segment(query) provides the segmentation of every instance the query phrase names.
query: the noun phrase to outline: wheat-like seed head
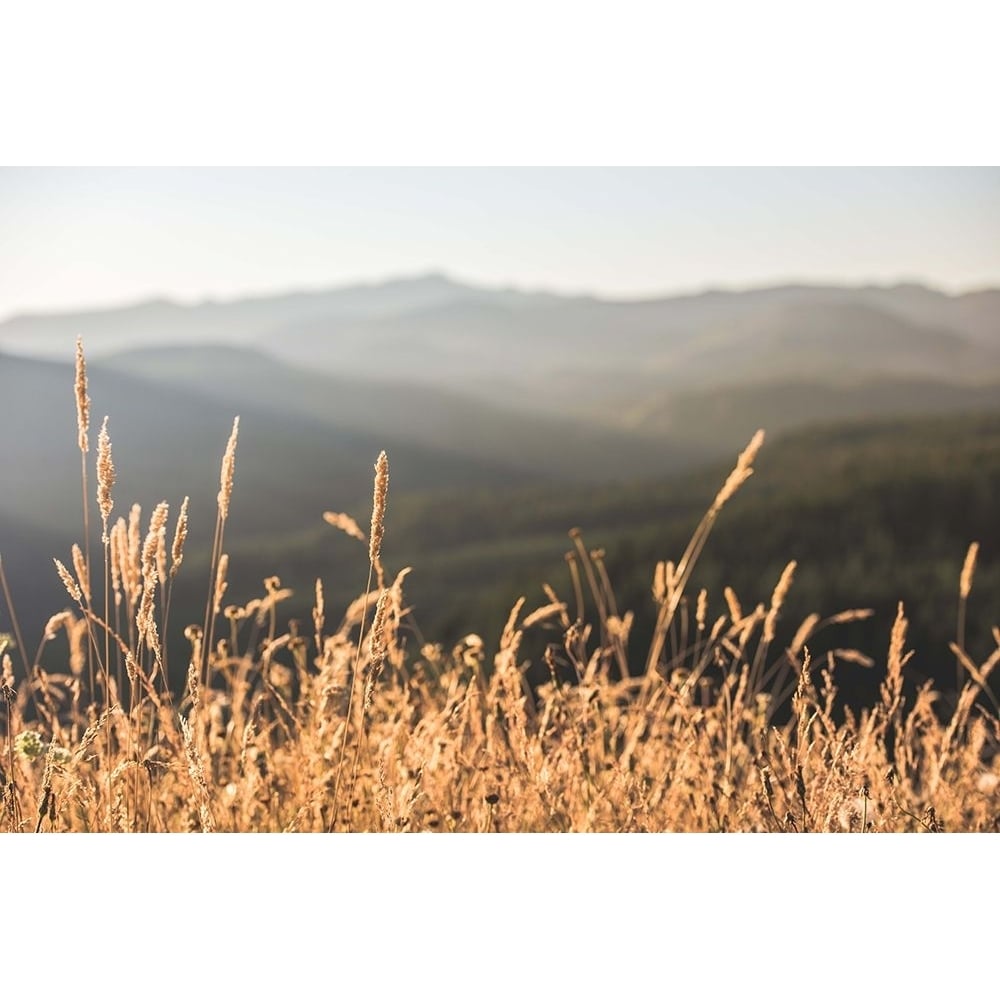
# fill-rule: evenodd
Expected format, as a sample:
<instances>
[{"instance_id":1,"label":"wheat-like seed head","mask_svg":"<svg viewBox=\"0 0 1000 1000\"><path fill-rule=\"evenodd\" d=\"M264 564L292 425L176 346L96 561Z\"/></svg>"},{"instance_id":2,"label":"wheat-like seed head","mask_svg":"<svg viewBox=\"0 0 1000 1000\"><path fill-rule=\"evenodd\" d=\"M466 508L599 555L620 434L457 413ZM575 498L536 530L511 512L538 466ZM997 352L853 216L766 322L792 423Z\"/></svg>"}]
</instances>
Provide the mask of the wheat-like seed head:
<instances>
[{"instance_id":1,"label":"wheat-like seed head","mask_svg":"<svg viewBox=\"0 0 1000 1000\"><path fill-rule=\"evenodd\" d=\"M320 644L320 636L322 632L325 621L325 602L322 582L321 578L317 578L315 585L315 602L313 610L313 618L317 641L317 648ZM318 652L323 652L319 648Z\"/></svg>"},{"instance_id":2,"label":"wheat-like seed head","mask_svg":"<svg viewBox=\"0 0 1000 1000\"><path fill-rule=\"evenodd\" d=\"M220 475L220 489L217 499L219 512L222 520L227 520L233 487L235 463L235 456L239 425L239 416L234 419L232 431L223 458Z\"/></svg>"},{"instance_id":3,"label":"wheat-like seed head","mask_svg":"<svg viewBox=\"0 0 1000 1000\"><path fill-rule=\"evenodd\" d=\"M90 405L90 399L87 393L88 381L87 383L86 364L83 349L82 339L78 337L76 343L75 391L77 410L78 432L78 444L80 451L86 454L89 450L89 441L88 437Z\"/></svg>"},{"instance_id":4,"label":"wheat-like seed head","mask_svg":"<svg viewBox=\"0 0 1000 1000\"><path fill-rule=\"evenodd\" d=\"M214 610L217 615L220 612L222 599L227 588L228 584L226 579L229 559L228 554L223 553L220 557L218 564L214 592Z\"/></svg>"},{"instance_id":5,"label":"wheat-like seed head","mask_svg":"<svg viewBox=\"0 0 1000 1000\"><path fill-rule=\"evenodd\" d=\"M112 714L118 711L117 707L107 709L101 714L97 720L86 729L73 756L78 760L82 759L101 731L106 725Z\"/></svg>"},{"instance_id":6,"label":"wheat-like seed head","mask_svg":"<svg viewBox=\"0 0 1000 1000\"><path fill-rule=\"evenodd\" d=\"M325 521L329 524L342 531L346 534L364 543L367 539L363 532L353 518L344 513L326 511L323 515Z\"/></svg>"},{"instance_id":7,"label":"wheat-like seed head","mask_svg":"<svg viewBox=\"0 0 1000 1000\"><path fill-rule=\"evenodd\" d=\"M764 430L758 430L738 458L736 465L713 502L712 509L717 513L750 477L753 473L753 463L764 441Z\"/></svg>"},{"instance_id":8,"label":"wheat-like seed head","mask_svg":"<svg viewBox=\"0 0 1000 1000\"><path fill-rule=\"evenodd\" d=\"M388 462L386 452L382 451L379 456L375 468L376 472L374 481L373 504L369 547L371 564L375 565L379 562L381 546L384 532L384 520L386 511L389 476Z\"/></svg>"},{"instance_id":9,"label":"wheat-like seed head","mask_svg":"<svg viewBox=\"0 0 1000 1000\"><path fill-rule=\"evenodd\" d=\"M566 608L565 603L556 601L541 607L532 612L523 620L522 627L526 629L530 628L537 624L550 620L555 617L565 614Z\"/></svg>"},{"instance_id":10,"label":"wheat-like seed head","mask_svg":"<svg viewBox=\"0 0 1000 1000\"><path fill-rule=\"evenodd\" d=\"M123 553L122 569L123 581L130 603L134 604L139 598L142 569L141 512L141 506L134 503L130 510L126 543Z\"/></svg>"},{"instance_id":11,"label":"wheat-like seed head","mask_svg":"<svg viewBox=\"0 0 1000 1000\"><path fill-rule=\"evenodd\" d=\"M56 638L59 628L66 628L67 633L75 618L71 611L66 610L51 616L45 626L43 634L46 641L50 641Z\"/></svg>"},{"instance_id":12,"label":"wheat-like seed head","mask_svg":"<svg viewBox=\"0 0 1000 1000\"><path fill-rule=\"evenodd\" d=\"M192 654L189 662L186 680L186 687L188 695L193 705L197 705L199 701L200 682L198 669L196 665L200 660L203 637L201 627L193 625L186 628L184 634L192 646Z\"/></svg>"},{"instance_id":13,"label":"wheat-like seed head","mask_svg":"<svg viewBox=\"0 0 1000 1000\"><path fill-rule=\"evenodd\" d=\"M837 648L830 651L829 655L837 659L869 669L873 667L875 662L872 658L855 649L845 648Z\"/></svg>"},{"instance_id":14,"label":"wheat-like seed head","mask_svg":"<svg viewBox=\"0 0 1000 1000\"><path fill-rule=\"evenodd\" d=\"M82 597L81 591L79 586L62 562L57 559L53 559L61 580L72 599L78 603L81 603Z\"/></svg>"},{"instance_id":15,"label":"wheat-like seed head","mask_svg":"<svg viewBox=\"0 0 1000 1000\"><path fill-rule=\"evenodd\" d=\"M119 517L111 529L109 536L111 582L116 599L119 604L122 590L123 573L127 572L126 566L128 545L127 536L127 523L123 517Z\"/></svg>"},{"instance_id":16,"label":"wheat-like seed head","mask_svg":"<svg viewBox=\"0 0 1000 1000\"><path fill-rule=\"evenodd\" d=\"M734 590L727 585L724 589L724 596L728 606L731 619L734 624L743 620L743 612L742 607Z\"/></svg>"},{"instance_id":17,"label":"wheat-like seed head","mask_svg":"<svg viewBox=\"0 0 1000 1000\"><path fill-rule=\"evenodd\" d=\"M968 549L961 574L960 583L960 596L962 600L967 599L971 590L979 547L979 542L972 542Z\"/></svg>"},{"instance_id":18,"label":"wheat-like seed head","mask_svg":"<svg viewBox=\"0 0 1000 1000\"><path fill-rule=\"evenodd\" d=\"M84 597L89 605L91 597L89 570L83 553L79 545L74 543L72 547L72 559L75 571Z\"/></svg>"},{"instance_id":19,"label":"wheat-like seed head","mask_svg":"<svg viewBox=\"0 0 1000 1000\"><path fill-rule=\"evenodd\" d=\"M385 634L386 613L391 594L390 589L382 589L378 599L370 640L370 662L364 697L364 707L366 712L370 709L373 698L374 690L384 665L387 649Z\"/></svg>"},{"instance_id":20,"label":"wheat-like seed head","mask_svg":"<svg viewBox=\"0 0 1000 1000\"><path fill-rule=\"evenodd\" d=\"M107 429L109 417L105 416L99 433L97 469L98 485L97 497L98 505L102 518L102 543L107 545L109 541L108 532L108 520L113 508L112 490L116 480L115 470L112 458L111 444Z\"/></svg>"},{"instance_id":21,"label":"wheat-like seed head","mask_svg":"<svg viewBox=\"0 0 1000 1000\"><path fill-rule=\"evenodd\" d=\"M764 622L763 638L766 643L772 642L775 635L775 628L777 617L790 589L797 564L793 559L786 566L773 592L770 608Z\"/></svg>"},{"instance_id":22,"label":"wheat-like seed head","mask_svg":"<svg viewBox=\"0 0 1000 1000\"><path fill-rule=\"evenodd\" d=\"M156 557L156 571L158 580L161 588L166 587L167 577L167 558L166 535L166 519L157 536Z\"/></svg>"},{"instance_id":23,"label":"wheat-like seed head","mask_svg":"<svg viewBox=\"0 0 1000 1000\"><path fill-rule=\"evenodd\" d=\"M805 643L811 636L816 626L821 620L819 614L812 613L803 620L795 634L789 647L792 654L798 654L803 647Z\"/></svg>"},{"instance_id":24,"label":"wheat-like seed head","mask_svg":"<svg viewBox=\"0 0 1000 1000\"><path fill-rule=\"evenodd\" d=\"M154 612L154 604L156 588L159 579L158 558L170 506L165 502L160 502L154 509L150 519L149 527L143 547L141 568L142 580L142 597L136 621L140 636L156 640L156 631ZM154 642L150 642L151 648L155 648Z\"/></svg>"},{"instance_id":25,"label":"wheat-like seed head","mask_svg":"<svg viewBox=\"0 0 1000 1000\"><path fill-rule=\"evenodd\" d=\"M903 602L898 602L897 615L893 625L890 638L889 661L890 671L903 669L905 640L908 622L905 616Z\"/></svg>"},{"instance_id":26,"label":"wheat-like seed head","mask_svg":"<svg viewBox=\"0 0 1000 1000\"><path fill-rule=\"evenodd\" d=\"M174 577L180 568L183 558L183 550L188 530L188 511L189 497L185 496L181 507L176 526L171 552L171 561L170 576Z\"/></svg>"},{"instance_id":27,"label":"wheat-like seed head","mask_svg":"<svg viewBox=\"0 0 1000 1000\"><path fill-rule=\"evenodd\" d=\"M825 624L829 625L842 624L855 621L866 620L872 617L875 613L873 609L849 609L830 616L826 619Z\"/></svg>"},{"instance_id":28,"label":"wheat-like seed head","mask_svg":"<svg viewBox=\"0 0 1000 1000\"><path fill-rule=\"evenodd\" d=\"M76 620L68 621L65 627L70 647L70 669L72 674L77 677L81 676L86 663L86 648L85 643L89 630L89 623L84 617Z\"/></svg>"},{"instance_id":29,"label":"wheat-like seed head","mask_svg":"<svg viewBox=\"0 0 1000 1000\"><path fill-rule=\"evenodd\" d=\"M905 616L903 603L899 601L896 619L891 630L886 678L882 685L882 703L888 717L892 716L900 706L903 686L902 674L904 667L913 654L905 652L905 645L908 622Z\"/></svg>"},{"instance_id":30,"label":"wheat-like seed head","mask_svg":"<svg viewBox=\"0 0 1000 1000\"><path fill-rule=\"evenodd\" d=\"M658 561L655 567L652 588L652 592L654 600L657 604L662 604L666 601L667 595L667 569L665 561Z\"/></svg>"},{"instance_id":31,"label":"wheat-like seed head","mask_svg":"<svg viewBox=\"0 0 1000 1000\"><path fill-rule=\"evenodd\" d=\"M703 632L706 626L707 612L707 590L703 588L699 591L696 604L696 623L699 632Z\"/></svg>"},{"instance_id":32,"label":"wheat-like seed head","mask_svg":"<svg viewBox=\"0 0 1000 1000\"><path fill-rule=\"evenodd\" d=\"M164 533L169 511L169 504L162 500L155 508L151 516L147 533L142 552L142 573L144 582L157 579L157 559L162 537Z\"/></svg>"}]
</instances>

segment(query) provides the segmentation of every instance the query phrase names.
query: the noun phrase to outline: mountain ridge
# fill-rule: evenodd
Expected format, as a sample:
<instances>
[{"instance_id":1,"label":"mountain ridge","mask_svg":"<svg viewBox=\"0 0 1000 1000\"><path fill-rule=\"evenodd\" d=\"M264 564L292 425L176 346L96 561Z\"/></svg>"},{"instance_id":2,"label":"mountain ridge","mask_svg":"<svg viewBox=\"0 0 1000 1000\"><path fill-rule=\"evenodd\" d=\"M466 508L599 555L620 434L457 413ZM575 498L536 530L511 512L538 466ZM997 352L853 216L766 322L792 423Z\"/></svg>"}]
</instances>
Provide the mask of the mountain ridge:
<instances>
[{"instance_id":1,"label":"mountain ridge","mask_svg":"<svg viewBox=\"0 0 1000 1000\"><path fill-rule=\"evenodd\" d=\"M606 382L618 380L626 391L640 391L650 371L678 386L692 381L731 382L755 374L755 369L780 361L788 374L816 375L858 357L858 351L844 352L844 340L852 337L861 353L892 341L895 354L877 360L883 371L901 365L920 374L961 365L961 375L1000 372L1000 289L954 295L915 283L889 286L779 285L742 291L710 290L691 295L615 300L462 284L439 272L382 282L185 305L161 299L119 308L17 316L0 323L0 349L21 355L71 358L75 339L82 337L90 360L136 347L224 344L255 346L284 361L355 377L385 374L406 381L443 386L474 380L476 390L494 401L508 399L513 389L555 398L561 406L582 395L607 392Z\"/></svg>"},{"instance_id":2,"label":"mountain ridge","mask_svg":"<svg viewBox=\"0 0 1000 1000\"><path fill-rule=\"evenodd\" d=\"M69 316L103 315L155 307L183 310L207 308L223 308L236 305L304 298L314 298L418 284L436 285L478 293L509 294L565 301L581 301L614 305L638 305L654 303L695 301L713 298L729 298L792 292L812 293L833 291L850 293L915 291L950 300L962 300L1000 294L1000 284L980 285L959 291L949 291L926 281L909 281L846 283L805 280L794 280L737 286L708 285L696 290L628 295L603 294L592 292L572 293L512 284L502 285L458 279L442 269L319 286L215 296L211 295L189 300L158 294L124 301L117 304L97 304L57 309L23 309L0 318L0 326L17 321L47 319Z\"/></svg>"}]
</instances>

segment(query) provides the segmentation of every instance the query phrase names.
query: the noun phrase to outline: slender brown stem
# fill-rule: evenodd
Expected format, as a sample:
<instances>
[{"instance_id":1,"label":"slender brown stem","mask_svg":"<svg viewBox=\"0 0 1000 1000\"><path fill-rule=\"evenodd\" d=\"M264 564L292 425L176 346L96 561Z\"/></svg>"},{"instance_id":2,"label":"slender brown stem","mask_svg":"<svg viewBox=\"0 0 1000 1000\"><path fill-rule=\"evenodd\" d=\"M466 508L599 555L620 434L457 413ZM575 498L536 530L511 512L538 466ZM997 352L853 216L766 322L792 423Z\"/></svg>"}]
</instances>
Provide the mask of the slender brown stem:
<instances>
[{"instance_id":1,"label":"slender brown stem","mask_svg":"<svg viewBox=\"0 0 1000 1000\"><path fill-rule=\"evenodd\" d=\"M86 451L81 448L81 478L84 540L83 551L88 574L90 574L90 545L89 508L87 487L88 481L86 460L87 456ZM88 664L88 673L91 701L96 701L95 670L92 652L88 646L87 656Z\"/></svg>"},{"instance_id":2,"label":"slender brown stem","mask_svg":"<svg viewBox=\"0 0 1000 1000\"><path fill-rule=\"evenodd\" d=\"M172 699L169 683L168 662L168 628L174 577L172 572L168 579L164 603L164 609L161 626L161 637L162 657L161 661L162 671L162 681L168 704Z\"/></svg>"},{"instance_id":3,"label":"slender brown stem","mask_svg":"<svg viewBox=\"0 0 1000 1000\"><path fill-rule=\"evenodd\" d=\"M209 679L209 663L212 639L211 632L214 628L214 596L218 563L221 554L223 527L223 522L220 510L217 516L210 563L208 590L203 631L202 661L200 672L202 680L202 685L207 687Z\"/></svg>"},{"instance_id":4,"label":"slender brown stem","mask_svg":"<svg viewBox=\"0 0 1000 1000\"><path fill-rule=\"evenodd\" d=\"M339 793L340 789L347 743L349 737L357 675L360 664L366 620L367 607L369 602L374 572L374 564L370 563L368 579L366 587L354 666L352 671L347 710L345 721L345 728L338 765L334 794L333 812L329 828L329 833L334 831L339 812L340 802ZM359 732L359 743L361 737Z\"/></svg>"}]
</instances>

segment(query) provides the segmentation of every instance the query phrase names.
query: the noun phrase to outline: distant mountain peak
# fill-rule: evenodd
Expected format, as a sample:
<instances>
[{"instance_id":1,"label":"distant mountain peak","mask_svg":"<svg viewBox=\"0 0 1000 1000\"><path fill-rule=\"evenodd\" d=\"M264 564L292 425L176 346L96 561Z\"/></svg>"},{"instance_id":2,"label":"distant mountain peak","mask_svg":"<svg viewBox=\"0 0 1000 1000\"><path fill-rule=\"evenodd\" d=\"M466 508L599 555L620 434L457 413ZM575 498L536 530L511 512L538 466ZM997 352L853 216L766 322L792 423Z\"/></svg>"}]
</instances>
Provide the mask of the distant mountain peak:
<instances>
[{"instance_id":1,"label":"distant mountain peak","mask_svg":"<svg viewBox=\"0 0 1000 1000\"><path fill-rule=\"evenodd\" d=\"M404 276L387 280L403 283L409 282L416 283L436 284L444 286L453 286L461 284L451 277L446 271L439 269L433 269L425 272L418 273L410 276Z\"/></svg>"}]
</instances>

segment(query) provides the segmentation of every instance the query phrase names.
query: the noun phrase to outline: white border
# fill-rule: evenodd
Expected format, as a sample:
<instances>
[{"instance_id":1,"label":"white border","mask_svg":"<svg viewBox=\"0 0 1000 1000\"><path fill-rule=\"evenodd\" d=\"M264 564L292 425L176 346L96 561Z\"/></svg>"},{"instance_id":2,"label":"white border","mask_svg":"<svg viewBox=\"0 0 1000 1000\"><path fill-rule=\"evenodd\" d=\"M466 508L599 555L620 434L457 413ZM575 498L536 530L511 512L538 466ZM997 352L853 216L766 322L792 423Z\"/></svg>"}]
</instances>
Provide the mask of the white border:
<instances>
[{"instance_id":1,"label":"white border","mask_svg":"<svg viewBox=\"0 0 1000 1000\"><path fill-rule=\"evenodd\" d=\"M540 164L758 164L997 163L1000 144L994 127L996 5L980 0L954 0L946 6L921 0L842 0L838 3L714 0L679 2L527 0L326 2L151 2L51 0L43 4L5 4L0 82L0 162L12 164Z\"/></svg>"}]
</instances>

